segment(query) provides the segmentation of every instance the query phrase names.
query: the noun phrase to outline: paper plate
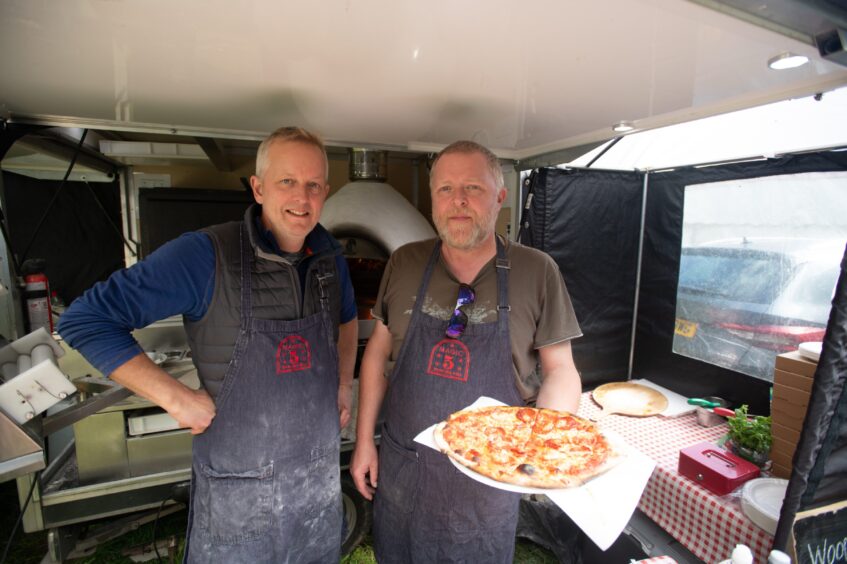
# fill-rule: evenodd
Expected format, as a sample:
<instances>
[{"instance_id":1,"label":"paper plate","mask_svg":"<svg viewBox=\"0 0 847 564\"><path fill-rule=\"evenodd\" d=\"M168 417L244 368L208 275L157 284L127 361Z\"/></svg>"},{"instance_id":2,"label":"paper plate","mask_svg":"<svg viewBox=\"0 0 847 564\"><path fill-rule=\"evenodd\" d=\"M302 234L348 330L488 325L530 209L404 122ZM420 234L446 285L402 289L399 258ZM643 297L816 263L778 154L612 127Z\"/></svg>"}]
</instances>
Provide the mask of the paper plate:
<instances>
[{"instance_id":1,"label":"paper plate","mask_svg":"<svg viewBox=\"0 0 847 564\"><path fill-rule=\"evenodd\" d=\"M798 349L799 354L804 357L815 362L819 361L822 347L822 342L805 342L799 344Z\"/></svg>"},{"instance_id":2,"label":"paper plate","mask_svg":"<svg viewBox=\"0 0 847 564\"><path fill-rule=\"evenodd\" d=\"M789 480L774 478L759 478L748 481L743 487L741 502L742 510L749 519L771 535L775 534L785 493Z\"/></svg>"}]
</instances>

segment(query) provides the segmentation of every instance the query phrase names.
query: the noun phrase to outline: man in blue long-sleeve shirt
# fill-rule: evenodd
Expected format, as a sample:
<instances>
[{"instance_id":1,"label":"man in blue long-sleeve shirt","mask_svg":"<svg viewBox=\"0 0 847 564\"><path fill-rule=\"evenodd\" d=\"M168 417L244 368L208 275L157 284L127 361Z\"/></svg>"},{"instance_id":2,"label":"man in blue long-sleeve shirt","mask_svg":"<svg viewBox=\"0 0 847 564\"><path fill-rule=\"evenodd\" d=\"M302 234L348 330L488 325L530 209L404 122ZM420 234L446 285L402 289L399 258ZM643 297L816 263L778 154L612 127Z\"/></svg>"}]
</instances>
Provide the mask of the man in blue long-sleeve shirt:
<instances>
[{"instance_id":1,"label":"man in blue long-sleeve shirt","mask_svg":"<svg viewBox=\"0 0 847 564\"><path fill-rule=\"evenodd\" d=\"M194 434L191 520L186 561L230 561L281 560L337 561L341 530L338 466L339 430L349 419L357 329L352 287L340 245L317 221L329 191L327 157L321 139L299 128L280 128L261 144L251 185L257 204L246 210L245 219L186 234L161 247L144 260L98 284L73 303L63 315L58 329L63 338L104 374L165 409ZM129 332L174 314L182 314L202 388L190 390L151 362Z\"/></svg>"}]
</instances>

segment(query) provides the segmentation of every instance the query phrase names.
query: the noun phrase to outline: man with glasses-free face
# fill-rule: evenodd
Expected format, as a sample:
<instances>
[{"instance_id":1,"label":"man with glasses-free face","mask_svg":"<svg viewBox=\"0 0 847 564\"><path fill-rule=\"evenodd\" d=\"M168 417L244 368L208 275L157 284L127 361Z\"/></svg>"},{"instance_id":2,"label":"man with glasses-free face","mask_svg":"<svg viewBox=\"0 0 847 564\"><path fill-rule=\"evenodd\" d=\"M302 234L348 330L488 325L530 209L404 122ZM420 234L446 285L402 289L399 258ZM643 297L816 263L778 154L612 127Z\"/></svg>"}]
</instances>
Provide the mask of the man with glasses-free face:
<instances>
[{"instance_id":1,"label":"man with glasses-free face","mask_svg":"<svg viewBox=\"0 0 847 564\"><path fill-rule=\"evenodd\" d=\"M485 486L459 473L443 454L414 442L416 434L486 395L513 406L536 401L536 406L576 412L582 385L571 355L570 339L582 335L557 264L545 253L510 242L495 234L495 222L507 194L497 156L476 143L461 140L445 148L434 160L430 179L433 219L440 238L412 243L395 251L386 268L373 312L377 322L361 363L357 443L350 469L357 487L366 498L375 500L374 535L376 558L381 562L512 562L520 495ZM379 453L373 438L380 409L384 416Z\"/></svg>"},{"instance_id":2,"label":"man with glasses-free face","mask_svg":"<svg viewBox=\"0 0 847 564\"><path fill-rule=\"evenodd\" d=\"M343 522L339 466L339 431L349 420L358 325L352 285L340 244L317 222L329 191L327 157L321 138L298 127L284 127L273 132L259 147L251 185L256 203L245 210L243 220L214 225L170 241L133 266L117 272L73 302L60 321L58 332L102 373L166 410L179 424L194 433L192 447L191 505L184 559L186 563L339 562ZM181 313L201 387L193 390L155 365L143 352L129 330Z\"/></svg>"}]
</instances>

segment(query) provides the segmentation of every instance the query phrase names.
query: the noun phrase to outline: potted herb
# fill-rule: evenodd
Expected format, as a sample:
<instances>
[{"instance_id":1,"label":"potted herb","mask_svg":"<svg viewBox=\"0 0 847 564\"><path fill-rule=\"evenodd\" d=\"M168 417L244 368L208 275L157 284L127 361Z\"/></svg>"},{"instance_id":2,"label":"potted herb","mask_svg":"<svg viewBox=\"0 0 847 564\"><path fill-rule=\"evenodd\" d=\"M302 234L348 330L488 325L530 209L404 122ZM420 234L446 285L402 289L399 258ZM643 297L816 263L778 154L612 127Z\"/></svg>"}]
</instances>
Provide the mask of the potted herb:
<instances>
[{"instance_id":1,"label":"potted herb","mask_svg":"<svg viewBox=\"0 0 847 564\"><path fill-rule=\"evenodd\" d=\"M759 466L763 466L768 460L772 442L771 427L771 417L757 416L749 416L747 412L748 407L746 404L735 410L735 415L727 418L729 428L730 448L737 455Z\"/></svg>"}]
</instances>

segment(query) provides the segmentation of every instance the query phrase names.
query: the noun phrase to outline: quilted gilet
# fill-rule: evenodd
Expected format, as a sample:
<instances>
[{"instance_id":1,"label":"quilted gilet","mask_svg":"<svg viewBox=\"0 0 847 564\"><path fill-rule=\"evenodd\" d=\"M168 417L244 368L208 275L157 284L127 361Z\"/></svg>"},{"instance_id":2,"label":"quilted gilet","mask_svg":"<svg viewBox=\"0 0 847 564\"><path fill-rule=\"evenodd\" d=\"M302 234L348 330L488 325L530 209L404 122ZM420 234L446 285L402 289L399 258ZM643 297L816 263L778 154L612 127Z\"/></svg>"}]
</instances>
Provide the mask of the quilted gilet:
<instances>
[{"instance_id":1,"label":"quilted gilet","mask_svg":"<svg viewBox=\"0 0 847 564\"><path fill-rule=\"evenodd\" d=\"M300 280L296 267L280 256L264 251L258 244L259 237L252 216L258 207L254 205L247 210L244 222L229 222L201 230L210 236L214 245L216 260L215 287L213 297L206 315L198 321L183 320L200 380L213 399L219 391L231 359L240 329L241 249L241 225L246 225L251 248L255 258L252 275L252 309L255 318L264 319L293 320L309 316L320 310L318 276L323 275L330 300L330 311L333 322L335 343L337 342L340 317L341 290L334 257L341 253L341 246L318 224L305 242L314 253L302 260L307 262L306 290L301 301Z\"/></svg>"}]
</instances>

